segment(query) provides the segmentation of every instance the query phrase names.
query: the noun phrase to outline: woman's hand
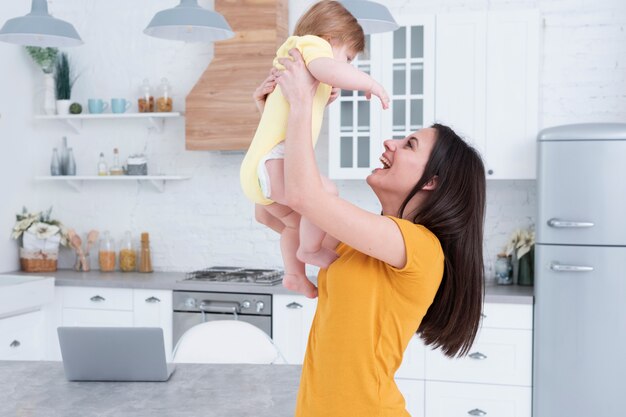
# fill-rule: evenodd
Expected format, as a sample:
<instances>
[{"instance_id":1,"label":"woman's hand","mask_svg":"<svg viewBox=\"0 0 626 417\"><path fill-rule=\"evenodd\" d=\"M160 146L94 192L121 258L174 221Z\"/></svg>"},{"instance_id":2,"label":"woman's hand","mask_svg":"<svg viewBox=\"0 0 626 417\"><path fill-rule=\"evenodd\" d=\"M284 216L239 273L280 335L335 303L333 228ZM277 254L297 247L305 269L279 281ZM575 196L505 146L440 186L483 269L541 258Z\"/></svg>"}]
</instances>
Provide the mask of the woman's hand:
<instances>
[{"instance_id":1,"label":"woman's hand","mask_svg":"<svg viewBox=\"0 0 626 417\"><path fill-rule=\"evenodd\" d=\"M253 93L253 97L255 101L255 104L260 113L262 113L264 109L265 103L268 95L273 92L276 86L276 76L279 72L279 70L272 68L269 73L268 77L261 83Z\"/></svg>"},{"instance_id":2,"label":"woman's hand","mask_svg":"<svg viewBox=\"0 0 626 417\"><path fill-rule=\"evenodd\" d=\"M278 75L276 81L280 85L282 94L292 107L304 103L310 103L315 95L319 82L310 73L305 64L299 51L294 48L289 51L291 58L279 58L279 62L286 68Z\"/></svg>"}]
</instances>

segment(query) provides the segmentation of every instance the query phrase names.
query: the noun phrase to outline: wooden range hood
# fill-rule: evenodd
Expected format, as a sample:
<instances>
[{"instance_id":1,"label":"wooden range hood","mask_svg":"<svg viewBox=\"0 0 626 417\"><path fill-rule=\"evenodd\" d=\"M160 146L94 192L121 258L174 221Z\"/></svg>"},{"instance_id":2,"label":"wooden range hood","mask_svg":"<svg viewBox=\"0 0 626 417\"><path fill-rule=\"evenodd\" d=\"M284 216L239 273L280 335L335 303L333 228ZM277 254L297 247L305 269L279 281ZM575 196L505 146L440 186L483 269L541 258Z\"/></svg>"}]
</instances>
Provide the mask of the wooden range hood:
<instances>
[{"instance_id":1,"label":"wooden range hood","mask_svg":"<svg viewBox=\"0 0 626 417\"><path fill-rule=\"evenodd\" d=\"M288 34L288 0L215 0L215 10L223 15L231 26L236 35L233 39L215 43L214 58L186 98L186 150L246 150L249 146L259 121L259 115L252 98L252 94L261 81L267 76L277 49L284 41Z\"/></svg>"}]
</instances>

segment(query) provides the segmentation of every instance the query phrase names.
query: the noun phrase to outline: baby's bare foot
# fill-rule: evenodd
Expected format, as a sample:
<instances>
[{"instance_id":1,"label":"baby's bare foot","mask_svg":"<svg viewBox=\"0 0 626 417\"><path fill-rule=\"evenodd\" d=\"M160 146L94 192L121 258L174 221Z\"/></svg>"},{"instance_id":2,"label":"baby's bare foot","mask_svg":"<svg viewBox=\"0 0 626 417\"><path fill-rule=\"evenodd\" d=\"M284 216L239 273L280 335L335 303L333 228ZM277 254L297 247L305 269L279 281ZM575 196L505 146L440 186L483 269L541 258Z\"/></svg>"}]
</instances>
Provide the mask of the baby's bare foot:
<instances>
[{"instance_id":1,"label":"baby's bare foot","mask_svg":"<svg viewBox=\"0 0 626 417\"><path fill-rule=\"evenodd\" d=\"M288 289L302 294L309 298L316 298L318 293L317 287L311 282L305 277L307 276L292 274L285 274L283 278L283 286Z\"/></svg>"},{"instance_id":2,"label":"baby's bare foot","mask_svg":"<svg viewBox=\"0 0 626 417\"><path fill-rule=\"evenodd\" d=\"M316 252L306 252L300 247L297 252L297 258L301 261L305 263L317 266L321 268L327 268L331 264L339 257L337 253L332 250L326 248L322 248Z\"/></svg>"}]
</instances>

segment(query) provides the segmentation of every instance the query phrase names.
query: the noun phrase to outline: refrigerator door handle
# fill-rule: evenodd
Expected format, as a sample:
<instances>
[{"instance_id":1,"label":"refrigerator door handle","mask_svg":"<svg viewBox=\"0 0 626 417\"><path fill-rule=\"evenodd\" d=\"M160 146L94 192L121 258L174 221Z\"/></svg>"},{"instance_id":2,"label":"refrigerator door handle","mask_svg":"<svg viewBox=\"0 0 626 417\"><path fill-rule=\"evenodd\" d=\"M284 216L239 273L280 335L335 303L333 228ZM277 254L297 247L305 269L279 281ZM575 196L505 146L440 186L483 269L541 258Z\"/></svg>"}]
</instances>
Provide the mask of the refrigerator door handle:
<instances>
[{"instance_id":1,"label":"refrigerator door handle","mask_svg":"<svg viewBox=\"0 0 626 417\"><path fill-rule=\"evenodd\" d=\"M590 266L569 265L561 264L555 262L551 262L550 269L556 272L590 272L594 270L594 268Z\"/></svg>"},{"instance_id":2,"label":"refrigerator door handle","mask_svg":"<svg viewBox=\"0 0 626 417\"><path fill-rule=\"evenodd\" d=\"M556 228L586 228L595 226L593 222L582 222L565 220L553 218L547 221L548 226Z\"/></svg>"}]
</instances>

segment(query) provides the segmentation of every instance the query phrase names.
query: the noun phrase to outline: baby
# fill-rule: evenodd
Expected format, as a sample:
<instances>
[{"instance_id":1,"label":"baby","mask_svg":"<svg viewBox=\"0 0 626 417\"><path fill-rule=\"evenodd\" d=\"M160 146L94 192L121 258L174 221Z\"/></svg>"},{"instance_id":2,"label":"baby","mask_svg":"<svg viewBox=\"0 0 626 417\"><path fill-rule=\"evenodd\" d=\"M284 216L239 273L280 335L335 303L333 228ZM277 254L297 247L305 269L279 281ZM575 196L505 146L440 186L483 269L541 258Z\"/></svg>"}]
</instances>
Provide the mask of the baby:
<instances>
[{"instance_id":1,"label":"baby","mask_svg":"<svg viewBox=\"0 0 626 417\"><path fill-rule=\"evenodd\" d=\"M325 269L338 257L334 250L322 246L326 233L286 205L284 190L284 142L286 134L289 105L281 93L280 88L276 88L266 99L264 110L257 130L241 166L240 177L242 188L246 196L255 203L256 220L281 234L281 249L285 270L283 286L313 299L317 296L317 289L305 276L305 262ZM364 51L365 41L363 30L356 20L339 2L324 0L313 5L298 21L294 33L278 50L274 62L274 68L284 69L277 59L289 57L288 51L295 48L300 52L309 71L320 82L314 98L312 121L312 134L313 146L317 141L325 109L333 88L364 91L368 99L372 94L378 96L385 110L388 106L389 98L382 86L365 73L350 65L356 54ZM323 178L324 186L329 193L337 194L336 188L329 179Z\"/></svg>"}]
</instances>

